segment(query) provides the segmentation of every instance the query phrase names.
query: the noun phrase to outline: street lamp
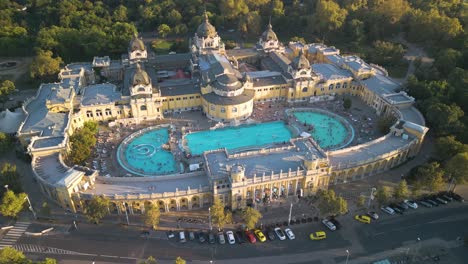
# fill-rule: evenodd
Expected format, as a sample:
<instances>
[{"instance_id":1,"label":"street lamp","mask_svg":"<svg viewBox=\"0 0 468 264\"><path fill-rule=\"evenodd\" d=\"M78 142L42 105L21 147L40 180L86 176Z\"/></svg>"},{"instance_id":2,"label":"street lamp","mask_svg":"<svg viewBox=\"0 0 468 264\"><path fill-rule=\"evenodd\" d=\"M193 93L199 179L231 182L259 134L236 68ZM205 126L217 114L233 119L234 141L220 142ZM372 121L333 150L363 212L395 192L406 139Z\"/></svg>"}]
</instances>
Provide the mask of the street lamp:
<instances>
[{"instance_id":1,"label":"street lamp","mask_svg":"<svg viewBox=\"0 0 468 264\"><path fill-rule=\"evenodd\" d=\"M374 193L377 189L373 187L372 186L371 191L368 202L368 206L367 206L369 210L371 202L374 198Z\"/></svg>"},{"instance_id":2,"label":"street lamp","mask_svg":"<svg viewBox=\"0 0 468 264\"><path fill-rule=\"evenodd\" d=\"M212 231L212 227L211 212L211 207L209 207L208 211L209 209L209 227L210 231Z\"/></svg>"},{"instance_id":3,"label":"street lamp","mask_svg":"<svg viewBox=\"0 0 468 264\"><path fill-rule=\"evenodd\" d=\"M290 208L290 209L288 221L288 227L290 225L292 213L293 204L291 201Z\"/></svg>"},{"instance_id":4,"label":"street lamp","mask_svg":"<svg viewBox=\"0 0 468 264\"><path fill-rule=\"evenodd\" d=\"M4 185L4 189L5 188L7 192L10 190L8 189L9 185Z\"/></svg>"},{"instance_id":5,"label":"street lamp","mask_svg":"<svg viewBox=\"0 0 468 264\"><path fill-rule=\"evenodd\" d=\"M349 250L346 250L347 255L346 260L346 264L348 264L349 257L350 253Z\"/></svg>"},{"instance_id":6,"label":"street lamp","mask_svg":"<svg viewBox=\"0 0 468 264\"><path fill-rule=\"evenodd\" d=\"M126 218L127 222L128 227L129 225L129 219L127 210L127 206L125 202L123 204L125 211Z\"/></svg>"},{"instance_id":7,"label":"street lamp","mask_svg":"<svg viewBox=\"0 0 468 264\"><path fill-rule=\"evenodd\" d=\"M24 199L28 201L29 205L29 208L33 214L34 218L37 219L36 214L33 208L29 198L27 194L26 197Z\"/></svg>"}]
</instances>

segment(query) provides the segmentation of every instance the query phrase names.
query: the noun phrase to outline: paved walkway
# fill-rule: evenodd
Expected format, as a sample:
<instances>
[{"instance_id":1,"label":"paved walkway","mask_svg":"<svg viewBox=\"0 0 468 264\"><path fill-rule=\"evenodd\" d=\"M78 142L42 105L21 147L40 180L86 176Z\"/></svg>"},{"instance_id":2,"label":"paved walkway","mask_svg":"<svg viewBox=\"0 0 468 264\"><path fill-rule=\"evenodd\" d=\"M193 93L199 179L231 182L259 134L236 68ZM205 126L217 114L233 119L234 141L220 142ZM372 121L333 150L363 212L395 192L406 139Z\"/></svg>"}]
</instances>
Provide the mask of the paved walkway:
<instances>
[{"instance_id":1,"label":"paved walkway","mask_svg":"<svg viewBox=\"0 0 468 264\"><path fill-rule=\"evenodd\" d=\"M25 232L31 223L32 222L23 221L25 222L16 222L13 228L8 230L7 232L0 241L0 249L11 246L14 246L15 244L18 240Z\"/></svg>"}]
</instances>

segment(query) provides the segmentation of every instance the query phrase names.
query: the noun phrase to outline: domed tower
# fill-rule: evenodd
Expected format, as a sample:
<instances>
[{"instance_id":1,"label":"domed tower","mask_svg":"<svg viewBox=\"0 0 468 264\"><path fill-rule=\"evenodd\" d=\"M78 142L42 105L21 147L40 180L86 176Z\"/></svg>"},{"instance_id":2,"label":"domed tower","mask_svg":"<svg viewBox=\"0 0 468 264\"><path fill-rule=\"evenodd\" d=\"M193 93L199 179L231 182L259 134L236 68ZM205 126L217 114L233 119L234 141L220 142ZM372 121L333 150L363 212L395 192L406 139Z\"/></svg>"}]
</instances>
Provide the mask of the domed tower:
<instances>
[{"instance_id":1,"label":"domed tower","mask_svg":"<svg viewBox=\"0 0 468 264\"><path fill-rule=\"evenodd\" d=\"M141 38L138 37L137 33L135 33L132 39L129 44L128 53L128 55L130 63L134 63L140 61L146 60L147 58L147 51L145 46Z\"/></svg>"},{"instance_id":2,"label":"domed tower","mask_svg":"<svg viewBox=\"0 0 468 264\"><path fill-rule=\"evenodd\" d=\"M131 81L130 86L130 92L131 96L140 95L151 95L152 93L152 87L151 80L148 75L146 71L141 67L140 63L136 63L136 68L130 81Z\"/></svg>"},{"instance_id":3,"label":"domed tower","mask_svg":"<svg viewBox=\"0 0 468 264\"><path fill-rule=\"evenodd\" d=\"M301 49L299 52L298 56L294 58L290 65L289 70L290 74L292 75L294 79L303 78L310 78L311 76L311 68L309 60L306 57Z\"/></svg>"},{"instance_id":4,"label":"domed tower","mask_svg":"<svg viewBox=\"0 0 468 264\"><path fill-rule=\"evenodd\" d=\"M197 31L193 39L193 44L195 48L199 53L203 53L203 51L207 49L212 50L224 50L224 46L221 42L221 38L219 37L217 32L215 28L209 21L208 16L205 9L204 15L204 19L197 29Z\"/></svg>"},{"instance_id":5,"label":"domed tower","mask_svg":"<svg viewBox=\"0 0 468 264\"><path fill-rule=\"evenodd\" d=\"M258 48L258 49L262 50L266 53L269 53L273 51L280 51L282 47L281 46L276 34L273 30L272 26L270 21L267 27L267 28L263 33L260 38L257 44Z\"/></svg>"}]
</instances>

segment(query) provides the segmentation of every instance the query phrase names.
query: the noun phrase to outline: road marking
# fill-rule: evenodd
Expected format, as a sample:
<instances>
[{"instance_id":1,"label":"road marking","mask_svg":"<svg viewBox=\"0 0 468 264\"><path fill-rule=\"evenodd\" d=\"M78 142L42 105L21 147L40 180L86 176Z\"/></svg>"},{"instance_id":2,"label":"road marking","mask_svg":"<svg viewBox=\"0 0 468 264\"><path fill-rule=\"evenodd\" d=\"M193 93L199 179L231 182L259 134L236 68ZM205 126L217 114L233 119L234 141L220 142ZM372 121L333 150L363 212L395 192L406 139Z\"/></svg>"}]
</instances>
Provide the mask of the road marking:
<instances>
[{"instance_id":1,"label":"road marking","mask_svg":"<svg viewBox=\"0 0 468 264\"><path fill-rule=\"evenodd\" d=\"M115 258L120 258L118 256L104 255L98 255L102 257Z\"/></svg>"},{"instance_id":2,"label":"road marking","mask_svg":"<svg viewBox=\"0 0 468 264\"><path fill-rule=\"evenodd\" d=\"M27 229L31 223L29 222L16 222L13 228L8 230L6 234L0 242L0 249L2 249L9 246L13 246L17 241L24 233Z\"/></svg>"}]
</instances>

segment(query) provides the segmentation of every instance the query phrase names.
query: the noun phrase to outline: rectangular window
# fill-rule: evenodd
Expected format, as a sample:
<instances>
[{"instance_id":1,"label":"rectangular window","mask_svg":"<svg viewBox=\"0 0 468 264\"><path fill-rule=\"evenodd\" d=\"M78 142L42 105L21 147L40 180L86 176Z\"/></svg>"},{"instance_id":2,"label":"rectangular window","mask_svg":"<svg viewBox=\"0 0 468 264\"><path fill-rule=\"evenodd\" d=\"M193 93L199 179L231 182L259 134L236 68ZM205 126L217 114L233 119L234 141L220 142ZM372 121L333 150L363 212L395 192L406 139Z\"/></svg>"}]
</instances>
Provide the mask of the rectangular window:
<instances>
[{"instance_id":1,"label":"rectangular window","mask_svg":"<svg viewBox=\"0 0 468 264\"><path fill-rule=\"evenodd\" d=\"M164 99L161 101L166 102L167 102L167 99Z\"/></svg>"},{"instance_id":2,"label":"rectangular window","mask_svg":"<svg viewBox=\"0 0 468 264\"><path fill-rule=\"evenodd\" d=\"M170 99L168 100L170 101L174 101L174 99L172 98Z\"/></svg>"},{"instance_id":3,"label":"rectangular window","mask_svg":"<svg viewBox=\"0 0 468 264\"><path fill-rule=\"evenodd\" d=\"M196 96L196 98L200 98L200 96Z\"/></svg>"},{"instance_id":4,"label":"rectangular window","mask_svg":"<svg viewBox=\"0 0 468 264\"><path fill-rule=\"evenodd\" d=\"M191 96L188 98L193 99L194 99L194 96Z\"/></svg>"},{"instance_id":5,"label":"rectangular window","mask_svg":"<svg viewBox=\"0 0 468 264\"><path fill-rule=\"evenodd\" d=\"M183 97L183 100L187 100L187 97Z\"/></svg>"},{"instance_id":6,"label":"rectangular window","mask_svg":"<svg viewBox=\"0 0 468 264\"><path fill-rule=\"evenodd\" d=\"M176 101L180 101L182 99L180 98L176 98Z\"/></svg>"}]
</instances>

